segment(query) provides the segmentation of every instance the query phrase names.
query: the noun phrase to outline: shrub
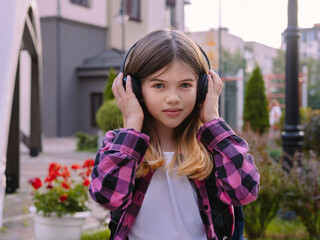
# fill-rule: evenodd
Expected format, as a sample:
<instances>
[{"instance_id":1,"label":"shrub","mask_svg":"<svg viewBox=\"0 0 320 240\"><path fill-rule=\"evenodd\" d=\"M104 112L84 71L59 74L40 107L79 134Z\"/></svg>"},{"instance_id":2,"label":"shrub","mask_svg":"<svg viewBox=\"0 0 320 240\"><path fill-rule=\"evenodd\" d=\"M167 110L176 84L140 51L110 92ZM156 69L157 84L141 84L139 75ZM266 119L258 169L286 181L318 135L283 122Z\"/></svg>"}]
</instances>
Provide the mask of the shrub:
<instances>
[{"instance_id":1,"label":"shrub","mask_svg":"<svg viewBox=\"0 0 320 240\"><path fill-rule=\"evenodd\" d=\"M260 173L260 193L257 200L243 207L245 218L245 231L249 239L255 239L264 235L268 225L276 215L281 205L286 185L286 175L282 169L282 163L271 158L267 150L267 142L268 138L266 135L262 135L248 131L247 131L241 134L244 139L249 143L250 149L250 153L254 156L256 165Z\"/></svg>"},{"instance_id":2,"label":"shrub","mask_svg":"<svg viewBox=\"0 0 320 240\"><path fill-rule=\"evenodd\" d=\"M89 150L96 151L98 146L97 141L98 141L98 137L97 135L93 135L93 136L83 132L80 131L75 134L76 139L77 138L78 138L77 145L77 150L80 151L87 151Z\"/></svg>"},{"instance_id":3,"label":"shrub","mask_svg":"<svg viewBox=\"0 0 320 240\"><path fill-rule=\"evenodd\" d=\"M106 131L112 130L112 129L121 127L123 124L123 118L122 114L117 105L117 103L112 92L112 85L114 80L116 76L116 74L113 68L110 68L106 86L104 92L104 101L103 103L98 110L96 114L96 121L98 126L101 130Z\"/></svg>"},{"instance_id":4,"label":"shrub","mask_svg":"<svg viewBox=\"0 0 320 240\"><path fill-rule=\"evenodd\" d=\"M243 114L244 122L245 123L244 127L245 129L248 124L252 130L260 133L261 134L267 131L270 125L269 121L268 102L265 93L265 88L264 83L261 72L259 66L256 66L246 85L245 94L244 110Z\"/></svg>"},{"instance_id":5,"label":"shrub","mask_svg":"<svg viewBox=\"0 0 320 240\"><path fill-rule=\"evenodd\" d=\"M312 109L308 107L309 108L299 108L299 113L300 121L301 125L306 125L310 120L312 112ZM285 109L283 109L282 112L280 119L279 127L282 131L284 129L285 117Z\"/></svg>"},{"instance_id":6,"label":"shrub","mask_svg":"<svg viewBox=\"0 0 320 240\"><path fill-rule=\"evenodd\" d=\"M122 114L117 105L116 99L112 99L104 102L97 112L96 117L97 123L100 129L104 131L108 131L117 128L121 127L123 124L123 119Z\"/></svg>"},{"instance_id":7,"label":"shrub","mask_svg":"<svg viewBox=\"0 0 320 240\"><path fill-rule=\"evenodd\" d=\"M320 233L320 158L312 151L308 154L299 154L295 155L295 157L291 159L293 166L290 170L289 177L290 181L288 186L289 190L286 195L286 205L290 210L294 211L301 221L305 227L311 239L319 239Z\"/></svg>"},{"instance_id":8,"label":"shrub","mask_svg":"<svg viewBox=\"0 0 320 240\"><path fill-rule=\"evenodd\" d=\"M113 84L114 79L116 78L116 74L114 69L110 67L108 76L107 81L107 83L105 87L104 94L104 101L110 100L115 98L114 97L113 93L111 89Z\"/></svg>"},{"instance_id":9,"label":"shrub","mask_svg":"<svg viewBox=\"0 0 320 240\"><path fill-rule=\"evenodd\" d=\"M314 150L319 156L320 154L320 110L315 110L311 112L310 117L305 125L304 131L305 133L303 145L303 149L307 152L311 150Z\"/></svg>"}]
</instances>

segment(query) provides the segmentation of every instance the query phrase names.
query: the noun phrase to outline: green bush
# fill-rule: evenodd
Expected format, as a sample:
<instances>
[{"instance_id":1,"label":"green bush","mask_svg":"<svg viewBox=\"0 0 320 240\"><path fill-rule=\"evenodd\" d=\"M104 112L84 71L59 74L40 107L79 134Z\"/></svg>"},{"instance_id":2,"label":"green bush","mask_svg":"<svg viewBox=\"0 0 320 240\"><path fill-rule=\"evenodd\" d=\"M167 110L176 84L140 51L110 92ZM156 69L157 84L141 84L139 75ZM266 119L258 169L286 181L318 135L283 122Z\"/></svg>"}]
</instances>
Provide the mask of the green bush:
<instances>
[{"instance_id":1,"label":"green bush","mask_svg":"<svg viewBox=\"0 0 320 240\"><path fill-rule=\"evenodd\" d=\"M300 154L291 159L293 166L290 170L289 177L290 180L288 186L289 190L287 192L285 201L286 205L290 210L294 211L299 218L302 223L305 227L309 235L310 239L319 239L320 233L320 157L315 154L313 151L308 154Z\"/></svg>"},{"instance_id":2,"label":"green bush","mask_svg":"<svg viewBox=\"0 0 320 240\"><path fill-rule=\"evenodd\" d=\"M270 128L269 119L268 102L265 93L265 88L264 83L261 72L259 66L256 66L246 85L245 93L243 117L244 121L244 129L250 127L253 131L258 132L261 134L266 132Z\"/></svg>"},{"instance_id":3,"label":"green bush","mask_svg":"<svg viewBox=\"0 0 320 240\"><path fill-rule=\"evenodd\" d=\"M108 131L117 128L122 127L123 123L123 119L122 114L120 110L117 105L116 99L112 99L104 102L97 112L96 117L97 123L99 128L104 131Z\"/></svg>"},{"instance_id":4,"label":"green bush","mask_svg":"<svg viewBox=\"0 0 320 240\"><path fill-rule=\"evenodd\" d=\"M307 239L307 233L304 226L302 224L299 220L299 219L295 218L290 220L286 220L277 216L271 222L268 226L268 227L266 231L266 237L262 238L266 240L268 239L279 239L288 240Z\"/></svg>"},{"instance_id":5,"label":"green bush","mask_svg":"<svg viewBox=\"0 0 320 240\"><path fill-rule=\"evenodd\" d=\"M98 137L97 135L93 135L93 136L83 132L80 131L76 133L75 136L78 139L77 144L77 150L80 151L92 151L92 152L96 151L98 146L97 141L98 141Z\"/></svg>"},{"instance_id":6,"label":"green bush","mask_svg":"<svg viewBox=\"0 0 320 240\"><path fill-rule=\"evenodd\" d=\"M255 239L261 237L263 237L269 224L274 218L280 208L283 198L286 186L286 175L282 168L281 162L275 160L270 157L267 146L268 137L266 135L262 135L249 131L245 131L241 135L248 143L250 147L250 153L254 156L256 165L260 173L260 192L257 200L243 207L245 218L245 229L248 239Z\"/></svg>"},{"instance_id":7,"label":"green bush","mask_svg":"<svg viewBox=\"0 0 320 240\"><path fill-rule=\"evenodd\" d=\"M299 112L300 122L301 125L306 125L310 120L312 112L312 109L308 107L306 108L299 108ZM285 117L285 109L284 110L283 108L282 113L280 118L279 127L282 131L284 129Z\"/></svg>"},{"instance_id":8,"label":"green bush","mask_svg":"<svg viewBox=\"0 0 320 240\"><path fill-rule=\"evenodd\" d=\"M304 131L305 133L303 145L303 149L307 152L311 150L315 151L319 156L320 154L320 110L316 110L312 111L309 119L305 125Z\"/></svg>"},{"instance_id":9,"label":"green bush","mask_svg":"<svg viewBox=\"0 0 320 240\"><path fill-rule=\"evenodd\" d=\"M107 83L105 87L104 94L104 101L110 100L115 98L114 97L113 93L111 89L113 84L114 79L116 78L116 74L114 69L110 67L108 76L107 81Z\"/></svg>"}]
</instances>

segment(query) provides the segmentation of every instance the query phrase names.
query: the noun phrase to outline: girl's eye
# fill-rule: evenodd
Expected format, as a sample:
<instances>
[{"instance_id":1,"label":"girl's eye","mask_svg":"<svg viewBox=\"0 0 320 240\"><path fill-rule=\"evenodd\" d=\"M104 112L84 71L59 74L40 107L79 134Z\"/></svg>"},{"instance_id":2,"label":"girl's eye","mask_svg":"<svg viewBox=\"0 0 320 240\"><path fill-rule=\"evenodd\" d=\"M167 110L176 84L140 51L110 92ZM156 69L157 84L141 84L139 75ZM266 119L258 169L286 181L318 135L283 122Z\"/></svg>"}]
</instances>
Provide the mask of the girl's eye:
<instances>
[{"instance_id":1,"label":"girl's eye","mask_svg":"<svg viewBox=\"0 0 320 240\"><path fill-rule=\"evenodd\" d=\"M158 83L152 86L155 88L158 88L159 89L164 87L164 85L160 83Z\"/></svg>"},{"instance_id":2,"label":"girl's eye","mask_svg":"<svg viewBox=\"0 0 320 240\"><path fill-rule=\"evenodd\" d=\"M191 84L189 83L182 83L181 86L183 88L187 88L191 87Z\"/></svg>"}]
</instances>

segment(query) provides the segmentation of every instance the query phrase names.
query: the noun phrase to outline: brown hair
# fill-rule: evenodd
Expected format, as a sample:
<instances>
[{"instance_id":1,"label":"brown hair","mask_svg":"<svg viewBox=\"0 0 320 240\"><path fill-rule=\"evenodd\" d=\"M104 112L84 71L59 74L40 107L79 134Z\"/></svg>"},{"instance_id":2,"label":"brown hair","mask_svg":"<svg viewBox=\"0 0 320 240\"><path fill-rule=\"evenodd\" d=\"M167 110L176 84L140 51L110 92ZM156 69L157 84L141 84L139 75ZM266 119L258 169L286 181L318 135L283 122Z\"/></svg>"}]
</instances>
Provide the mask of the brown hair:
<instances>
[{"instance_id":1,"label":"brown hair","mask_svg":"<svg viewBox=\"0 0 320 240\"><path fill-rule=\"evenodd\" d=\"M207 73L209 69L202 53L198 45L186 34L178 30L162 29L151 32L139 40L131 51L124 67L124 75L130 75L141 83L146 77L166 67L169 67L174 61L179 60L187 64L199 77L201 73ZM213 168L213 164L210 156L204 147L196 138L196 132L201 125L200 118L200 105L196 103L193 111L179 126L174 129L175 155L172 162L168 166L170 170L176 169L178 175L185 175L191 178L199 180L203 179L209 175ZM142 131L150 136L150 145L145 156L144 162L138 166L137 177L145 176L151 170L156 169L164 164L160 145L157 135L157 130L154 126L152 117L142 103L144 114L144 119Z\"/></svg>"}]
</instances>

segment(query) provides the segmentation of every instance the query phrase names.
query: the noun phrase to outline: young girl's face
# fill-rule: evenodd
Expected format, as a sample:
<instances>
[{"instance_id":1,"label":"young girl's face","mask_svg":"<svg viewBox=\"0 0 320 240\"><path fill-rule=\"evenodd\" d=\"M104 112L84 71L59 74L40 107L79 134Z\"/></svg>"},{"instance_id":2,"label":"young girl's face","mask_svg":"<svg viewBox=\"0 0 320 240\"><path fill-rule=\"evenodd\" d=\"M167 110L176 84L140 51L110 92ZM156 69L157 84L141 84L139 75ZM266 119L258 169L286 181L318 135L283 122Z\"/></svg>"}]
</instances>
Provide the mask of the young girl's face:
<instances>
[{"instance_id":1,"label":"young girl's face","mask_svg":"<svg viewBox=\"0 0 320 240\"><path fill-rule=\"evenodd\" d=\"M144 104L151 115L155 120L155 124L159 130L173 129L181 124L185 118L187 118L194 108L196 102L198 77L193 71L191 67L182 61L174 61L170 66L164 68L145 78L142 82L141 86Z\"/></svg>"}]
</instances>

